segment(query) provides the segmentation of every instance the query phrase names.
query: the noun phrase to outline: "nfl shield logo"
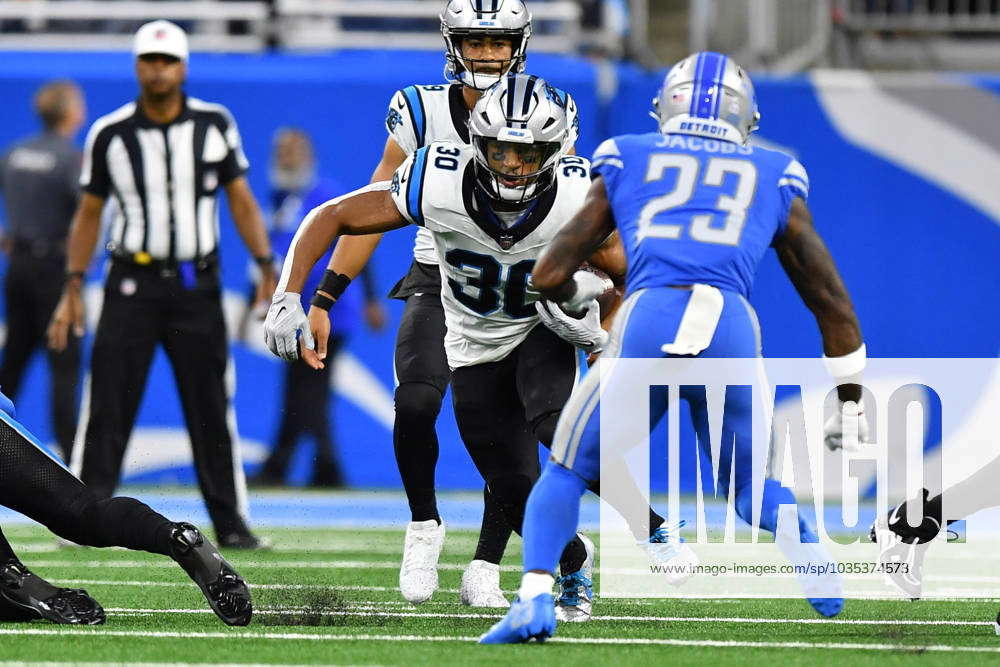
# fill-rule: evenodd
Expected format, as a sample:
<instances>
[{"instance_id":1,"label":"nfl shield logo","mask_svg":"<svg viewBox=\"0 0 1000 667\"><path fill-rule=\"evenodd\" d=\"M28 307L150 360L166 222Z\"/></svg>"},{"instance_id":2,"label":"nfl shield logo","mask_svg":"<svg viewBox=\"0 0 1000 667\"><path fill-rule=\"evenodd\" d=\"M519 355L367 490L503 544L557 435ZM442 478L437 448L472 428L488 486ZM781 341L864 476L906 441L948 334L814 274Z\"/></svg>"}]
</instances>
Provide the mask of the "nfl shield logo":
<instances>
[{"instance_id":1,"label":"nfl shield logo","mask_svg":"<svg viewBox=\"0 0 1000 667\"><path fill-rule=\"evenodd\" d=\"M499 244L503 250L509 250L512 246L514 242L513 235L509 234L500 235Z\"/></svg>"}]
</instances>

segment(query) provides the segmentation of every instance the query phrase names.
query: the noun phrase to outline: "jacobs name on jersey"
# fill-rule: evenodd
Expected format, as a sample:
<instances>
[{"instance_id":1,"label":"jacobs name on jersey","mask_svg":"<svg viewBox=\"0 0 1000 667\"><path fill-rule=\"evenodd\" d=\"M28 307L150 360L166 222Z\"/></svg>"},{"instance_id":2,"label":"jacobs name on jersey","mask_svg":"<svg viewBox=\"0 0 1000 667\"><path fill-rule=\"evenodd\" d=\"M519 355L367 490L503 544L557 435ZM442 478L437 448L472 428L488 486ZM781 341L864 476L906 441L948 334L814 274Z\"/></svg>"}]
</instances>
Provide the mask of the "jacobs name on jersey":
<instances>
[{"instance_id":1,"label":"jacobs name on jersey","mask_svg":"<svg viewBox=\"0 0 1000 667\"><path fill-rule=\"evenodd\" d=\"M452 142L435 142L414 152L394 174L390 192L402 216L432 234L443 283L448 286L441 292L448 328L445 345L451 369L504 359L540 321L534 304L540 296L528 283L536 259L558 230L581 208L590 186L590 162L583 157L565 156L556 165L553 185L527 207L516 221L508 225L496 213L476 183L473 148Z\"/></svg>"}]
</instances>

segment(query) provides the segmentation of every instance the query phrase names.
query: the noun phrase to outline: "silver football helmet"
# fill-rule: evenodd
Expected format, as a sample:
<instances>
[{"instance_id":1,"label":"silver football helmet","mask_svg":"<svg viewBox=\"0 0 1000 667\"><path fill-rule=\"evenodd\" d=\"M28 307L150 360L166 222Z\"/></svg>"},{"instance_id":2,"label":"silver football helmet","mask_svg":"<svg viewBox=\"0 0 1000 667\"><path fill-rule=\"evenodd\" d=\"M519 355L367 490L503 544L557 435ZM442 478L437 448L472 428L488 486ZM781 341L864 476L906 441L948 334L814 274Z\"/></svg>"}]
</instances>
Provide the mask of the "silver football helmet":
<instances>
[{"instance_id":1,"label":"silver football helmet","mask_svg":"<svg viewBox=\"0 0 1000 667\"><path fill-rule=\"evenodd\" d=\"M754 87L747 73L732 59L722 54L711 52L701 52L689 56L672 67L666 76L658 97L654 101L654 116L664 134L673 133L690 134L745 143L757 128L760 117Z\"/></svg>"},{"instance_id":2,"label":"silver football helmet","mask_svg":"<svg viewBox=\"0 0 1000 667\"><path fill-rule=\"evenodd\" d=\"M445 75L448 80L456 80L477 90L485 90L510 73L524 72L527 44L531 35L531 14L522 0L450 0L441 16L441 29L447 48ZM463 57L462 42L465 38L486 36L508 38L512 43L512 53L510 61L482 60L473 60Z\"/></svg>"},{"instance_id":3,"label":"silver football helmet","mask_svg":"<svg viewBox=\"0 0 1000 667\"><path fill-rule=\"evenodd\" d=\"M512 204L527 203L543 194L553 183L554 169L559 159L567 154L578 137L578 118L575 102L569 94L553 87L539 77L523 74L510 74L486 92L472 110L469 121L470 133L475 156L475 169L479 185L491 199Z\"/></svg>"}]
</instances>

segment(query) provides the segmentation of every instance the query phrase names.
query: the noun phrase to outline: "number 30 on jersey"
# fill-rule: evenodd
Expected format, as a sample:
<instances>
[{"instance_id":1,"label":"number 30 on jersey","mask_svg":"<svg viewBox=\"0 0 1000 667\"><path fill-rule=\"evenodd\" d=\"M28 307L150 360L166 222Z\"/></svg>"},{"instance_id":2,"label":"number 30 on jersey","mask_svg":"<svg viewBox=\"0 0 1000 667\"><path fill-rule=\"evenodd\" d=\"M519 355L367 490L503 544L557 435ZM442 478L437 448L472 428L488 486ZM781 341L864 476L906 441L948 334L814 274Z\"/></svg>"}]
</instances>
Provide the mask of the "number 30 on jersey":
<instances>
[{"instance_id":1,"label":"number 30 on jersey","mask_svg":"<svg viewBox=\"0 0 1000 667\"><path fill-rule=\"evenodd\" d=\"M536 260L523 260L508 267L503 266L496 258L464 249L452 249L446 253L445 258L449 265L465 272L473 273L463 284L452 278L447 279L449 286L456 300L477 314L485 316L493 313L502 308L503 312L512 319L519 319L535 315L536 311L533 302L528 302L527 283Z\"/></svg>"}]
</instances>

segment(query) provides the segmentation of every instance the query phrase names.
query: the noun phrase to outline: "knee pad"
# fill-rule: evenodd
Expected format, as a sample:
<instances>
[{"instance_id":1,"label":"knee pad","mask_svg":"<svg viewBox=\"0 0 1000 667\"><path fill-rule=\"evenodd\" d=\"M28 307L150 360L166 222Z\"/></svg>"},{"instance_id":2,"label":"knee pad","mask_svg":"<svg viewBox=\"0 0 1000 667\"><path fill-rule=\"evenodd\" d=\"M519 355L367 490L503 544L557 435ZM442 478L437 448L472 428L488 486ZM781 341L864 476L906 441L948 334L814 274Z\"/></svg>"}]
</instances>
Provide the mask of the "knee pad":
<instances>
[{"instance_id":1,"label":"knee pad","mask_svg":"<svg viewBox=\"0 0 1000 667\"><path fill-rule=\"evenodd\" d=\"M434 386L423 382L408 382L397 386L395 393L395 409L398 417L405 419L428 419L435 421L440 411L443 397L441 392Z\"/></svg>"}]
</instances>

